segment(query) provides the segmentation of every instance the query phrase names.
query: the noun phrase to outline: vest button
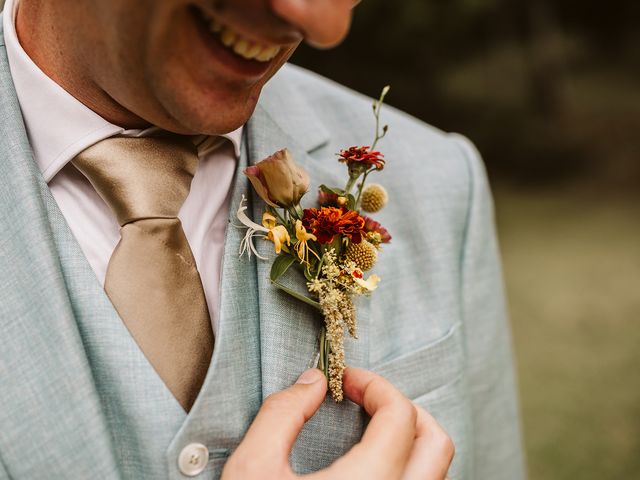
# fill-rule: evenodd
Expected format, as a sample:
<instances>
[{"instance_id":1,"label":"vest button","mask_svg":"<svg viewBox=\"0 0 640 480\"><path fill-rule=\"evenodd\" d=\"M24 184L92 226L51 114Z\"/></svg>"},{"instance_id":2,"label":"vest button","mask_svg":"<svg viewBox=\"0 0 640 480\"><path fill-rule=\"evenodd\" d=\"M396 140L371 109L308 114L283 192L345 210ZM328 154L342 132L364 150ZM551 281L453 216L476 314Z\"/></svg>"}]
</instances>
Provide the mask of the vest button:
<instances>
[{"instance_id":1,"label":"vest button","mask_svg":"<svg viewBox=\"0 0 640 480\"><path fill-rule=\"evenodd\" d=\"M209 454L207 447L205 445L198 443L191 443L182 449L178 458L178 468L183 475L191 477L196 476L204 470L208 462Z\"/></svg>"}]
</instances>

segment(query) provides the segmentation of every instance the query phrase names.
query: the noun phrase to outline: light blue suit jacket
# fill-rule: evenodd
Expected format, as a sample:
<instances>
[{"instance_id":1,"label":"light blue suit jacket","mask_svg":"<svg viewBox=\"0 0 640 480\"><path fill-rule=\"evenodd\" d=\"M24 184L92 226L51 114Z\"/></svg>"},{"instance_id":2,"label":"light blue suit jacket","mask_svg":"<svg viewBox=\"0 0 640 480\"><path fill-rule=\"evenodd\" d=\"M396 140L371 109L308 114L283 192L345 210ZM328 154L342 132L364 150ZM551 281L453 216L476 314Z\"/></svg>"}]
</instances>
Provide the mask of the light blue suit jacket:
<instances>
[{"instance_id":1,"label":"light blue suit jacket","mask_svg":"<svg viewBox=\"0 0 640 480\"><path fill-rule=\"evenodd\" d=\"M523 462L511 351L490 193L482 163L472 145L461 136L445 134L390 108L382 115L392 128L380 147L386 155L387 167L376 179L390 191L391 204L376 217L393 234L393 242L386 247L375 270L384 279L375 295L359 304L360 339L347 345L347 363L381 372L411 398L432 412L454 439L457 453L450 477L458 479L515 480L524 478ZM0 35L0 479L71 478L121 478L121 470L114 453L114 438L96 387L101 365L87 355L87 344L96 341L83 329L81 320L100 322L116 315L69 230L34 161L25 130ZM241 231L230 227L227 232L221 289L221 328L208 381L222 383L229 394L199 401L221 427L232 420L245 429L265 396L290 385L314 358L319 320L309 308L274 290L267 280L270 263L237 259ZM244 157L252 163L285 146L310 173L316 186L320 183L342 184L346 175L334 154L343 146L370 144L373 127L369 100L310 73L288 65L268 85L246 130ZM290 459L298 472L322 468L344 452L361 436L364 418L360 409L348 402L338 405L329 400L305 427ZM232 202L232 215L249 186L241 174L236 176ZM259 359L257 368L239 377L233 368L252 356ZM245 417L234 420L234 407L244 401ZM255 218L260 214L262 203L255 195L252 199ZM265 241L263 254L272 255Z\"/></svg>"}]
</instances>

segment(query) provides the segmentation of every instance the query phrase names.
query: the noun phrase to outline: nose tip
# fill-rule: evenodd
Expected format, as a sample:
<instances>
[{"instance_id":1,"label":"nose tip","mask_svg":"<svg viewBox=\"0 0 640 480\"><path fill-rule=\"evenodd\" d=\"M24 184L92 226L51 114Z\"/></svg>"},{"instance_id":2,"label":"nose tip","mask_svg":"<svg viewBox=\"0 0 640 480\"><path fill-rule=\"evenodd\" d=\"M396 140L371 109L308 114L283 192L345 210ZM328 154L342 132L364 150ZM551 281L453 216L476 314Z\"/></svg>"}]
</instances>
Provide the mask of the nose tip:
<instances>
[{"instance_id":1,"label":"nose tip","mask_svg":"<svg viewBox=\"0 0 640 480\"><path fill-rule=\"evenodd\" d=\"M271 0L271 7L274 13L303 32L306 41L311 45L317 48L330 48L340 43L346 37L351 23L352 9L360 0Z\"/></svg>"}]
</instances>

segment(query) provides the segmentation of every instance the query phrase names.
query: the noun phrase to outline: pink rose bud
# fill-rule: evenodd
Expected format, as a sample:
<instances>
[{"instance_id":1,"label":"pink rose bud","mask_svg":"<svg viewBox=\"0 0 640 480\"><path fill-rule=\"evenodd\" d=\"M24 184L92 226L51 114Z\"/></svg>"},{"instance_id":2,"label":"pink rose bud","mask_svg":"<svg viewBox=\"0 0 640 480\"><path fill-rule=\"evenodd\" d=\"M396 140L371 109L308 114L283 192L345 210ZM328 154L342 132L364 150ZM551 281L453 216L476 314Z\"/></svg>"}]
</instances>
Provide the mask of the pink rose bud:
<instances>
[{"instance_id":1,"label":"pink rose bud","mask_svg":"<svg viewBox=\"0 0 640 480\"><path fill-rule=\"evenodd\" d=\"M245 169L244 173L248 177L259 196L269 205L275 207L289 208L298 205L302 196L309 190L309 177L306 171L294 162L288 150L284 149L277 152L256 164Z\"/></svg>"}]
</instances>

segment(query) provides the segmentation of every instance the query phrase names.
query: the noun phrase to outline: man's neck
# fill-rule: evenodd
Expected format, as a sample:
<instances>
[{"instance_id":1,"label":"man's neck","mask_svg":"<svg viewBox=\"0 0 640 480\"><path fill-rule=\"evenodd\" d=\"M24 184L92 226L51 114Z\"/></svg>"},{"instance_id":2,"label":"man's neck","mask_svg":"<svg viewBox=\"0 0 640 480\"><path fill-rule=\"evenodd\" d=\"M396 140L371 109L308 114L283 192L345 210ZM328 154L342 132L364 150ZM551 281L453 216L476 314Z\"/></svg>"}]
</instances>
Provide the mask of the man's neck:
<instances>
[{"instance_id":1,"label":"man's neck","mask_svg":"<svg viewBox=\"0 0 640 480\"><path fill-rule=\"evenodd\" d=\"M58 2L44 2L37 0L21 0L16 16L16 29L21 46L34 63L49 77L79 101L108 121L124 128L143 128L149 126L147 122L122 106L104 91L89 74L87 65L80 57L77 49L73 48L73 43L78 41L73 35L73 29L66 27L74 24L72 19L68 18L73 8L66 9L66 15L62 16Z\"/></svg>"}]
</instances>

